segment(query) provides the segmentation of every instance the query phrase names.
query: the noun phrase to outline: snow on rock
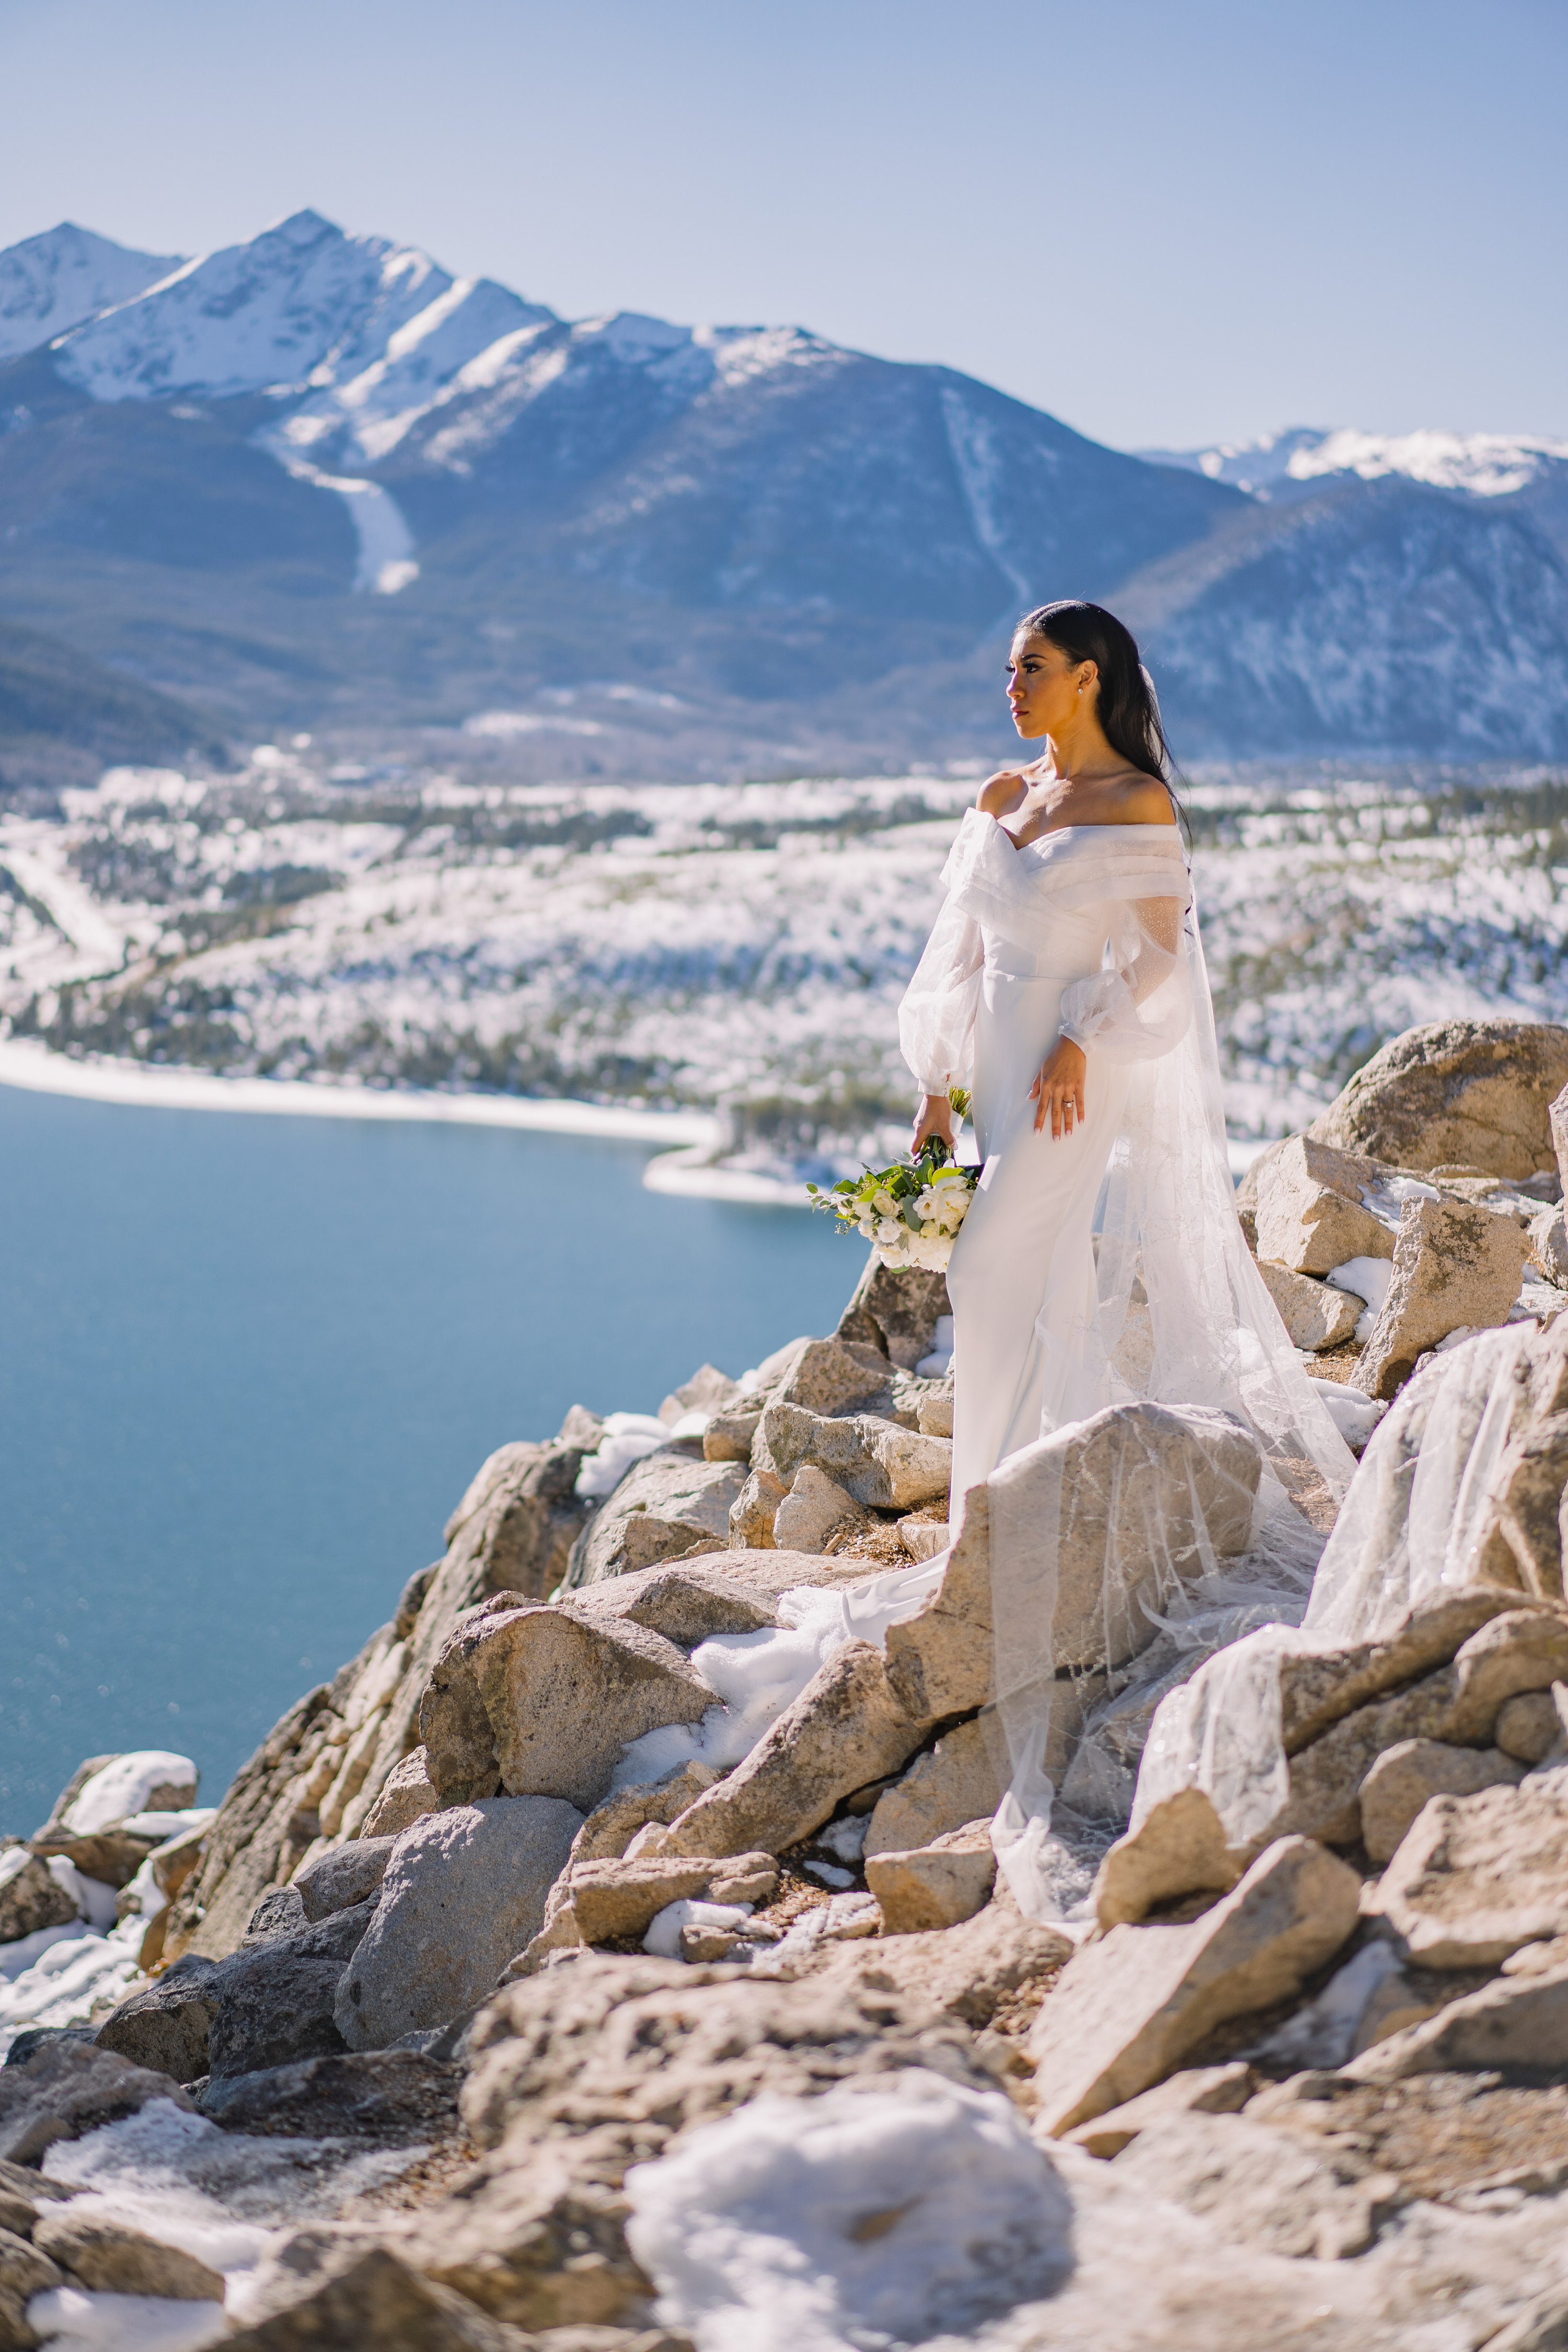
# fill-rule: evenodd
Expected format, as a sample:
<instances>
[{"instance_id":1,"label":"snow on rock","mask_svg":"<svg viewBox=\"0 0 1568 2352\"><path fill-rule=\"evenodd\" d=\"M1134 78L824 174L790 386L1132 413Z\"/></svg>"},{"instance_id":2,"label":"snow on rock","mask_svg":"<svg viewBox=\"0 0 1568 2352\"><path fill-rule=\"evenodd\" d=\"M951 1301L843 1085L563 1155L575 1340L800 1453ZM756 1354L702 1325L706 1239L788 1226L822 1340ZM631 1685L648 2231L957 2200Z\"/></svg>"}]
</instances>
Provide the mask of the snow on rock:
<instances>
[{"instance_id":1,"label":"snow on rock","mask_svg":"<svg viewBox=\"0 0 1568 2352\"><path fill-rule=\"evenodd\" d=\"M142 253L66 222L0 252L0 361L31 351L110 307L132 299L179 266L177 258Z\"/></svg>"},{"instance_id":2,"label":"snow on rock","mask_svg":"<svg viewBox=\"0 0 1568 2352\"><path fill-rule=\"evenodd\" d=\"M195 1794L199 1777L198 1769L191 1759L168 1751L145 1750L124 1753L88 1779L64 1817L68 1827L82 1834L101 1830L148 1809L155 1791L167 1788L172 1797Z\"/></svg>"},{"instance_id":3,"label":"snow on rock","mask_svg":"<svg viewBox=\"0 0 1568 2352\"><path fill-rule=\"evenodd\" d=\"M674 2154L630 2171L628 2243L659 2289L658 2317L692 2334L700 2352L731 2352L742 2331L750 2352L847 2352L962 2330L1051 2292L1071 2263L1071 2204L1056 2170L1005 2096L969 2089L919 2068L803 2099L764 2095L731 2116L690 2134Z\"/></svg>"}]
</instances>

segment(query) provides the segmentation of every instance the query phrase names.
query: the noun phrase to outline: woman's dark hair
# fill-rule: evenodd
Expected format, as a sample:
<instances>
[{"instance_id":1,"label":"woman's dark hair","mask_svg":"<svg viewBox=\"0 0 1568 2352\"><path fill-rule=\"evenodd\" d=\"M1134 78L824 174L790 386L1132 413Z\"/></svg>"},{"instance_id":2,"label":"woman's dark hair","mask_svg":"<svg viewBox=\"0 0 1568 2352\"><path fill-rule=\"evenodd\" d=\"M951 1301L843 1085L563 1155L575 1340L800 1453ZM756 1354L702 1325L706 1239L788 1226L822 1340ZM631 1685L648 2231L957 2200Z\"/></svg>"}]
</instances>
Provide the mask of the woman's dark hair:
<instances>
[{"instance_id":1,"label":"woman's dark hair","mask_svg":"<svg viewBox=\"0 0 1568 2352\"><path fill-rule=\"evenodd\" d=\"M1042 605L1025 615L1018 625L1019 631L1048 639L1076 663L1094 660L1099 675L1098 719L1109 743L1131 765L1172 788L1174 768L1152 687L1142 665L1138 646L1129 630L1112 614L1097 604L1076 599L1063 599Z\"/></svg>"}]
</instances>

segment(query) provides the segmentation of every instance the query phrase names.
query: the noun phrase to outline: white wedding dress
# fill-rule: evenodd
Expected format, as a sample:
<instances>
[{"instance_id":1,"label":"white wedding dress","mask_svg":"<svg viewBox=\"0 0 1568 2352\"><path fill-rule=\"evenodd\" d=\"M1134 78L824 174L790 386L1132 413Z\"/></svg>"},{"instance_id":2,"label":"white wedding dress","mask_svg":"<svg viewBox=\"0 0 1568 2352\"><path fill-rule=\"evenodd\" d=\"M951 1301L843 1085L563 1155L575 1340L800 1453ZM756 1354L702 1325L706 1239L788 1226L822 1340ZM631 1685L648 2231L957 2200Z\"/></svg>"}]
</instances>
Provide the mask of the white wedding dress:
<instances>
[{"instance_id":1,"label":"white wedding dress","mask_svg":"<svg viewBox=\"0 0 1568 2352\"><path fill-rule=\"evenodd\" d=\"M1180 1555L1163 1563L1156 1622L1193 1663L1262 1622L1300 1617L1323 1536L1355 1465L1306 1372L1249 1255L1234 1208L1211 1005L1186 860L1174 825L1067 826L1020 847L994 818L970 809L944 869L947 898L900 1011L902 1051L922 1090L968 1085L984 1172L948 1272L955 1329L953 1521L968 1490L990 1479L997 1727L1012 1781L994 1831L1000 1861L1026 1911L1042 1917L1058 1907L1062 1874L1052 1855L1050 1722L1065 1687L1049 1640L1056 1607L1058 1500L1039 1467L1062 1453L1047 1442L1107 1407L1140 1400L1227 1413L1255 1438L1265 1461L1245 1558L1206 1539L1195 1496ZM1059 1035L1084 1047L1086 1118L1069 1137L1035 1131L1030 1084ZM944 1554L922 1569L881 1577L845 1599L847 1629L873 1639L918 1609L941 1579ZM1166 1529L1112 1502L1106 1522L1105 1580L1166 1544ZM1030 1449L1027 1511L1011 1470ZM1194 1577L1193 1518L1203 1574Z\"/></svg>"}]
</instances>

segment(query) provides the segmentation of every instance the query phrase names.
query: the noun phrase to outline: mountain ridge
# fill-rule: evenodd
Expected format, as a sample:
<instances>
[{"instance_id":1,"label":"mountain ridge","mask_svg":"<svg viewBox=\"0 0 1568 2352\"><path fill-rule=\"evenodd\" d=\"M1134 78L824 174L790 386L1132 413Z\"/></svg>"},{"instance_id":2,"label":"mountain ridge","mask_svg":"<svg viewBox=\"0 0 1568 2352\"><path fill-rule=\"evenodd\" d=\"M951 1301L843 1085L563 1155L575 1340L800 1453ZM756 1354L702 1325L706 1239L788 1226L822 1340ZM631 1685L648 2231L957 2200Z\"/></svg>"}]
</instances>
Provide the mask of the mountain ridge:
<instances>
[{"instance_id":1,"label":"mountain ridge","mask_svg":"<svg viewBox=\"0 0 1568 2352\"><path fill-rule=\"evenodd\" d=\"M888 362L790 326L683 327L629 311L572 321L489 279L456 276L418 247L346 233L306 209L236 245L174 265L66 226L0 256L0 318L56 320L98 289L110 299L0 365L0 609L67 637L100 661L200 704L227 729L342 722L449 727L494 706L542 717L538 698L604 677L606 638L627 646L637 681L701 709L715 751L733 750L737 705L754 709L760 738L843 744L847 694L864 697L867 759L963 756L1006 743L991 669L1016 611L1057 594L1118 603L1142 631L1173 730L1194 754L1241 757L1332 750L1507 758L1568 757L1568 446L1507 436L1377 436L1297 429L1249 447L1129 456L952 369Z\"/></svg>"}]
</instances>

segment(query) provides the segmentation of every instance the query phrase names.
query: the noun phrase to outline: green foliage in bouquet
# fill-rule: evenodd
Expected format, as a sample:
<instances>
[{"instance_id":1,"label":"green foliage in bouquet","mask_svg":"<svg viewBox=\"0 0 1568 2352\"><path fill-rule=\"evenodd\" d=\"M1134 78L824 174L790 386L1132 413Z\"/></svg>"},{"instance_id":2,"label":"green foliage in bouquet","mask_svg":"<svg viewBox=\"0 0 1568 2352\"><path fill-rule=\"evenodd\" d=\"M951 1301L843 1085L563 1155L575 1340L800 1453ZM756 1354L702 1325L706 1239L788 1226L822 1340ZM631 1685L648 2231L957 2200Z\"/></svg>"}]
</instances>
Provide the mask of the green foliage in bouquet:
<instances>
[{"instance_id":1,"label":"green foliage in bouquet","mask_svg":"<svg viewBox=\"0 0 1568 2352\"><path fill-rule=\"evenodd\" d=\"M841 1232L854 1232L874 1244L884 1265L945 1269L952 1244L971 1202L978 1170L955 1163L943 1139L929 1137L916 1155L879 1171L867 1167L858 1178L844 1180L828 1189L808 1184L813 1206L835 1213ZM962 1120L969 1107L969 1091L954 1087L949 1095L955 1116Z\"/></svg>"}]
</instances>

